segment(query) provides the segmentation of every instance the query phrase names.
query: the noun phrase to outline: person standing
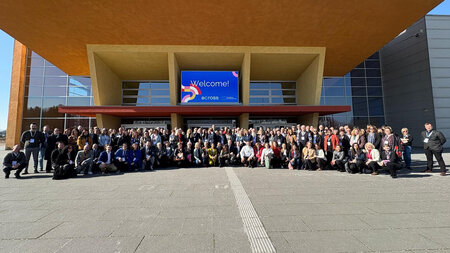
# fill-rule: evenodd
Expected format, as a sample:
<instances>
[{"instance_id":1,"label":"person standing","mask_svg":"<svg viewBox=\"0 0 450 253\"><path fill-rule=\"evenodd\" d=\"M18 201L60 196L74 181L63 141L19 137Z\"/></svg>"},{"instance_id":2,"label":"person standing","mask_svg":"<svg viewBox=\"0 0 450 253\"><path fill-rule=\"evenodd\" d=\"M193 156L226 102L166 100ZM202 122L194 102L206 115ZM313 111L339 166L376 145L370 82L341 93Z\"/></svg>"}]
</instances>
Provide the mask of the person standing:
<instances>
[{"instance_id":1,"label":"person standing","mask_svg":"<svg viewBox=\"0 0 450 253\"><path fill-rule=\"evenodd\" d=\"M48 147L48 142L51 135L50 127L47 125L46 124L43 128L43 142L40 148L39 155L39 160L38 158L39 166L39 170L42 171L44 166L43 165L45 158L46 150Z\"/></svg>"},{"instance_id":2,"label":"person standing","mask_svg":"<svg viewBox=\"0 0 450 253\"><path fill-rule=\"evenodd\" d=\"M16 178L19 179L21 178L20 173L26 166L26 158L24 153L20 151L20 145L15 145L13 148L12 152L8 153L4 158L3 163L4 167L3 170L5 174L5 179L9 178L9 177L11 170L16 170L15 175Z\"/></svg>"},{"instance_id":3,"label":"person standing","mask_svg":"<svg viewBox=\"0 0 450 253\"><path fill-rule=\"evenodd\" d=\"M433 129L432 123L425 123L425 131L422 132L421 135L424 145L424 150L427 160L427 169L423 172L432 172L433 162L433 155L435 156L441 169L441 176L446 176L446 166L444 161L442 157L443 146L446 141L446 139L443 134L439 131Z\"/></svg>"},{"instance_id":4,"label":"person standing","mask_svg":"<svg viewBox=\"0 0 450 253\"><path fill-rule=\"evenodd\" d=\"M408 128L402 128L401 133L402 131L402 136L400 139L401 143L403 147L403 158L405 162L405 165L407 169L411 169L411 158L412 144L413 138L409 133L409 132Z\"/></svg>"},{"instance_id":5,"label":"person standing","mask_svg":"<svg viewBox=\"0 0 450 253\"><path fill-rule=\"evenodd\" d=\"M34 173L39 173L37 169L38 165L38 157L41 145L44 141L44 138L42 132L38 131L38 128L36 123L31 123L30 126L30 130L23 132L20 139L24 146L26 159L26 164L25 170L22 174L28 174L28 166L31 155L33 156L34 166Z\"/></svg>"}]
</instances>

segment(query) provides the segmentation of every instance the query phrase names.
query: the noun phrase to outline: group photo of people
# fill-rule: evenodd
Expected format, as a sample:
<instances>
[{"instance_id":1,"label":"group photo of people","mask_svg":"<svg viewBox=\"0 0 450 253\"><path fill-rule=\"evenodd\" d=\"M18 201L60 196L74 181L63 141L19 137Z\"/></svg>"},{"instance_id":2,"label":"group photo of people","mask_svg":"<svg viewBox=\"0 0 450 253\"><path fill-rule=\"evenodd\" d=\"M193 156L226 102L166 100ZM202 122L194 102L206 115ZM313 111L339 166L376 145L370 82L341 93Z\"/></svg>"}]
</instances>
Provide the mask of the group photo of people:
<instances>
[{"instance_id":1,"label":"group photo of people","mask_svg":"<svg viewBox=\"0 0 450 253\"><path fill-rule=\"evenodd\" d=\"M81 175L104 174L113 174L169 168L245 166L249 168L262 167L269 169L278 168L292 170L307 170L312 171L333 170L341 172L377 175L383 171L395 179L400 169L411 169L411 153L414 140L407 127L396 132L389 126L378 127L369 124L364 128L344 126L335 127L298 125L289 127L248 129L236 128L218 128L213 125L209 128L176 129L170 130L161 128L149 129L108 129L78 127L63 129L52 129L45 125L41 132L35 123L31 123L29 130L23 132L20 141L3 160L5 178L9 178L11 171L18 178L30 173L53 173L53 179L65 179ZM446 175L445 163L442 157L443 147L446 140L442 133L434 129L431 123L426 123L419 142L423 142L424 152L427 159L427 165L422 172L431 172L433 168L433 157L437 159L442 177Z\"/></svg>"}]
</instances>

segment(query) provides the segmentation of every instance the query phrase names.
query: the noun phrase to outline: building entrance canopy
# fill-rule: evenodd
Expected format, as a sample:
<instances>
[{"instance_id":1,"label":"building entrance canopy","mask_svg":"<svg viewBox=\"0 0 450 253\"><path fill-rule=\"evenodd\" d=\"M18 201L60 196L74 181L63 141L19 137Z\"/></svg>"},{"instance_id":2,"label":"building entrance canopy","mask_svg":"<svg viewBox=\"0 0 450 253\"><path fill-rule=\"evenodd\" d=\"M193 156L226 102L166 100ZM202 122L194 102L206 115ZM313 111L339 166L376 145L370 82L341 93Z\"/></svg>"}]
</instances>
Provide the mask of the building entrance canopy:
<instances>
[{"instance_id":1,"label":"building entrance canopy","mask_svg":"<svg viewBox=\"0 0 450 253\"><path fill-rule=\"evenodd\" d=\"M59 113L65 113L83 116L95 117L98 114L120 117L169 117L173 114L178 114L184 116L239 116L245 113L256 116L299 116L307 114L317 113L321 116L331 114L347 112L351 110L351 106L302 106L297 106L217 106L60 106L58 109Z\"/></svg>"}]
</instances>

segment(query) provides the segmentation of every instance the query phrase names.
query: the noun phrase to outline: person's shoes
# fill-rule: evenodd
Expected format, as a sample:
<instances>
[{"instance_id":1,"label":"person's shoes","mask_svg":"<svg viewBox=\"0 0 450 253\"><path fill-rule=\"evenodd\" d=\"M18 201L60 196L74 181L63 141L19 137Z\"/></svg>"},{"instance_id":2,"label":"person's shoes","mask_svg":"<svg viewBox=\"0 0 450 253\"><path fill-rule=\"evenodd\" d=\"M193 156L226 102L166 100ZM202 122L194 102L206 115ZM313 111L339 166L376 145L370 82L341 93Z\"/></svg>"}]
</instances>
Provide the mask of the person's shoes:
<instances>
[{"instance_id":1,"label":"person's shoes","mask_svg":"<svg viewBox=\"0 0 450 253\"><path fill-rule=\"evenodd\" d=\"M36 169L35 168L34 173L38 173L40 172Z\"/></svg>"},{"instance_id":2,"label":"person's shoes","mask_svg":"<svg viewBox=\"0 0 450 253\"><path fill-rule=\"evenodd\" d=\"M26 175L29 174L27 170L23 172L22 175Z\"/></svg>"},{"instance_id":3,"label":"person's shoes","mask_svg":"<svg viewBox=\"0 0 450 253\"><path fill-rule=\"evenodd\" d=\"M323 171L321 170L323 169L320 168L316 169L316 171Z\"/></svg>"},{"instance_id":4,"label":"person's shoes","mask_svg":"<svg viewBox=\"0 0 450 253\"><path fill-rule=\"evenodd\" d=\"M40 171L43 171L43 168L40 168Z\"/></svg>"},{"instance_id":5,"label":"person's shoes","mask_svg":"<svg viewBox=\"0 0 450 253\"><path fill-rule=\"evenodd\" d=\"M7 175L5 172L5 179L8 179L9 177L9 172Z\"/></svg>"},{"instance_id":6,"label":"person's shoes","mask_svg":"<svg viewBox=\"0 0 450 253\"><path fill-rule=\"evenodd\" d=\"M427 173L431 173L433 171L429 169L427 169L422 172Z\"/></svg>"},{"instance_id":7,"label":"person's shoes","mask_svg":"<svg viewBox=\"0 0 450 253\"><path fill-rule=\"evenodd\" d=\"M446 172L441 172L440 175L442 176L446 176Z\"/></svg>"},{"instance_id":8,"label":"person's shoes","mask_svg":"<svg viewBox=\"0 0 450 253\"><path fill-rule=\"evenodd\" d=\"M411 170L413 169L409 166L407 166L406 169Z\"/></svg>"},{"instance_id":9,"label":"person's shoes","mask_svg":"<svg viewBox=\"0 0 450 253\"><path fill-rule=\"evenodd\" d=\"M372 173L370 174L372 175L378 175L378 172L374 172Z\"/></svg>"},{"instance_id":10,"label":"person's shoes","mask_svg":"<svg viewBox=\"0 0 450 253\"><path fill-rule=\"evenodd\" d=\"M16 180L17 179L21 179L22 177L21 178L20 173L15 173Z\"/></svg>"},{"instance_id":11,"label":"person's shoes","mask_svg":"<svg viewBox=\"0 0 450 253\"><path fill-rule=\"evenodd\" d=\"M395 174L396 175L391 175L392 178L396 178L399 177Z\"/></svg>"}]
</instances>

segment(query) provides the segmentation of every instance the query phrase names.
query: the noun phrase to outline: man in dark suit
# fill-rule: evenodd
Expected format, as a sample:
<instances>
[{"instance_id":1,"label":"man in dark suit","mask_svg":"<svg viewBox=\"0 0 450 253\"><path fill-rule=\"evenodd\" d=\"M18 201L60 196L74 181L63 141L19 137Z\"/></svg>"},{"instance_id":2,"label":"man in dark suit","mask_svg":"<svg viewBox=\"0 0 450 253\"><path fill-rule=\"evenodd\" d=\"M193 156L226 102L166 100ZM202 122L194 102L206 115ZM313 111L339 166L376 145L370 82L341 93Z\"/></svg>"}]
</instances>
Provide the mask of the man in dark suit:
<instances>
[{"instance_id":1,"label":"man in dark suit","mask_svg":"<svg viewBox=\"0 0 450 253\"><path fill-rule=\"evenodd\" d=\"M153 165L155 161L155 149L153 145L152 147L152 143L151 141L147 141L145 144L145 145L141 150L141 154L145 170L153 170Z\"/></svg>"},{"instance_id":2,"label":"man in dark suit","mask_svg":"<svg viewBox=\"0 0 450 253\"><path fill-rule=\"evenodd\" d=\"M50 173L52 169L52 161L51 157L52 153L57 147L57 143L60 142L64 143L66 146L68 143L68 137L65 135L60 133L60 129L56 128L55 128L52 135L48 138L47 149L46 147L45 154L45 160L47 161L46 168L46 173Z\"/></svg>"},{"instance_id":3,"label":"man in dark suit","mask_svg":"<svg viewBox=\"0 0 450 253\"><path fill-rule=\"evenodd\" d=\"M5 174L5 179L9 178L9 177L11 170L16 170L15 175L17 179L21 178L20 173L27 166L26 161L26 157L24 153L20 151L20 145L15 145L13 148L12 152L8 153L4 158L3 162L4 168L3 170Z\"/></svg>"},{"instance_id":4,"label":"man in dark suit","mask_svg":"<svg viewBox=\"0 0 450 253\"><path fill-rule=\"evenodd\" d=\"M99 167L102 172L102 174L105 174L107 172L117 172L118 169L117 168L114 163L116 161L115 156L112 151L112 147L111 145L107 145L105 151L101 152L97 162L98 165L99 163Z\"/></svg>"},{"instance_id":5,"label":"man in dark suit","mask_svg":"<svg viewBox=\"0 0 450 253\"><path fill-rule=\"evenodd\" d=\"M397 178L397 170L400 170L402 167L401 162L400 164L399 158L394 150L391 150L389 145L387 144L383 146L383 150L380 154L381 162L380 160L379 164L383 169L387 169L390 173L392 178Z\"/></svg>"},{"instance_id":6,"label":"man in dark suit","mask_svg":"<svg viewBox=\"0 0 450 253\"><path fill-rule=\"evenodd\" d=\"M425 123L425 128L426 130L421 133L421 135L424 145L424 151L427 158L427 169L423 172L432 172L433 162L433 155L435 156L441 169L441 176L446 176L446 166L444 161L442 157L443 146L446 141L446 139L443 134L439 131L433 129L432 123Z\"/></svg>"}]
</instances>

